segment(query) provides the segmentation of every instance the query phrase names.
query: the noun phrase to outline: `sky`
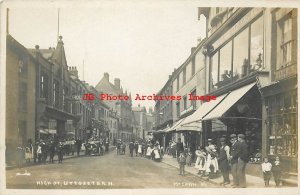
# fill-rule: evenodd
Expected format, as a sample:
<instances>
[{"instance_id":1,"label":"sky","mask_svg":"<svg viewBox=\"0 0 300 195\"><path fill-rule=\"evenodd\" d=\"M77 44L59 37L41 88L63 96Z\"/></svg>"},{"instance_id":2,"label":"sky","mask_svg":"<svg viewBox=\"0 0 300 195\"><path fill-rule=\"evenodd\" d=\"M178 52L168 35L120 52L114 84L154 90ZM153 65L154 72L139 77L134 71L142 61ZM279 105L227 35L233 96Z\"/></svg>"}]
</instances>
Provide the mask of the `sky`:
<instances>
[{"instance_id":1,"label":"sky","mask_svg":"<svg viewBox=\"0 0 300 195\"><path fill-rule=\"evenodd\" d=\"M121 86L135 97L135 94L146 95L151 95L158 92L165 84L170 74L188 58L191 48L197 45L197 39L205 37L205 19L198 20L197 8L196 4L189 2L160 1L155 3L150 1L119 1L102 1L104 2L81 4L74 3L64 4L48 4L41 6L11 7L9 14L9 32L13 37L27 48L33 48L36 44L43 48L55 47L57 43L58 27L58 8L60 8L59 27L59 34L63 36L68 66L77 66L79 73L79 78L83 80L83 62L84 64L84 80L94 86L99 82L105 72L109 73L112 84L115 78L121 78ZM133 101L133 106L154 106L154 101Z\"/></svg>"}]
</instances>

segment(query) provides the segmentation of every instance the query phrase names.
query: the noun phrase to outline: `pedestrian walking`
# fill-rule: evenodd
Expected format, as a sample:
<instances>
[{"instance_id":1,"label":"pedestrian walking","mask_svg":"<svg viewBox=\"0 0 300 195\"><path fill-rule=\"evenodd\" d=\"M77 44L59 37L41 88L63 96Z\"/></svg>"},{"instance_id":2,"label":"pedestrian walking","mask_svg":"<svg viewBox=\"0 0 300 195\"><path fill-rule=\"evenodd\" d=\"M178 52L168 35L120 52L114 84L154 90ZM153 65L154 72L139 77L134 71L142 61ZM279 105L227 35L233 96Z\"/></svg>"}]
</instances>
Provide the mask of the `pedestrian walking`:
<instances>
[{"instance_id":1,"label":"pedestrian walking","mask_svg":"<svg viewBox=\"0 0 300 195\"><path fill-rule=\"evenodd\" d=\"M77 156L81 155L80 154L81 147L82 145L82 141L79 139L77 139L75 143L76 148L77 152Z\"/></svg>"},{"instance_id":2,"label":"pedestrian walking","mask_svg":"<svg viewBox=\"0 0 300 195\"><path fill-rule=\"evenodd\" d=\"M244 188L246 188L246 175L245 171L246 165L248 161L249 156L248 155L248 146L245 141L245 136L244 134L240 134L238 135L239 147L238 161L237 168L237 178L239 187Z\"/></svg>"},{"instance_id":3,"label":"pedestrian walking","mask_svg":"<svg viewBox=\"0 0 300 195\"><path fill-rule=\"evenodd\" d=\"M178 161L180 169L180 175L184 175L185 173L186 158L185 157L183 152L180 152L178 159Z\"/></svg>"},{"instance_id":4,"label":"pedestrian walking","mask_svg":"<svg viewBox=\"0 0 300 195\"><path fill-rule=\"evenodd\" d=\"M178 138L178 142L176 144L176 156L178 157L181 151L182 153L184 150L183 143L181 142L181 138Z\"/></svg>"},{"instance_id":5,"label":"pedestrian walking","mask_svg":"<svg viewBox=\"0 0 300 195\"><path fill-rule=\"evenodd\" d=\"M105 144L105 152L108 153L109 149L109 139L107 137Z\"/></svg>"},{"instance_id":6,"label":"pedestrian walking","mask_svg":"<svg viewBox=\"0 0 300 195\"><path fill-rule=\"evenodd\" d=\"M64 146L61 141L60 141L57 147L58 161L58 163L62 163L63 160Z\"/></svg>"},{"instance_id":7,"label":"pedestrian walking","mask_svg":"<svg viewBox=\"0 0 300 195\"><path fill-rule=\"evenodd\" d=\"M137 158L138 155L138 150L139 146L138 141L135 141L134 146L134 148L135 152Z\"/></svg>"},{"instance_id":8,"label":"pedestrian walking","mask_svg":"<svg viewBox=\"0 0 300 195\"><path fill-rule=\"evenodd\" d=\"M280 159L277 155L274 162L274 163L272 167L272 171L276 186L276 187L280 186L282 172L282 168L281 164Z\"/></svg>"},{"instance_id":9,"label":"pedestrian walking","mask_svg":"<svg viewBox=\"0 0 300 195\"><path fill-rule=\"evenodd\" d=\"M135 146L134 148L134 143L131 141L129 145L130 155L132 157L133 157L133 153Z\"/></svg>"},{"instance_id":10,"label":"pedestrian walking","mask_svg":"<svg viewBox=\"0 0 300 195\"><path fill-rule=\"evenodd\" d=\"M139 143L138 148L138 153L140 157L143 156L143 144L141 143Z\"/></svg>"},{"instance_id":11,"label":"pedestrian walking","mask_svg":"<svg viewBox=\"0 0 300 195\"><path fill-rule=\"evenodd\" d=\"M37 153L38 163L41 163L42 159L42 150L41 143L39 143L37 147Z\"/></svg>"},{"instance_id":12,"label":"pedestrian walking","mask_svg":"<svg viewBox=\"0 0 300 195\"><path fill-rule=\"evenodd\" d=\"M121 145L122 150L122 154L125 155L126 149L126 144L123 142Z\"/></svg>"},{"instance_id":13,"label":"pedestrian walking","mask_svg":"<svg viewBox=\"0 0 300 195\"><path fill-rule=\"evenodd\" d=\"M269 161L267 157L264 157L263 160L263 162L261 166L262 166L263 175L265 184L265 187L268 187L269 186L269 182L271 177L272 164Z\"/></svg>"},{"instance_id":14,"label":"pedestrian walking","mask_svg":"<svg viewBox=\"0 0 300 195\"><path fill-rule=\"evenodd\" d=\"M38 143L34 143L36 144L33 144L33 155L34 163L38 162L37 161L37 157L38 159L37 153Z\"/></svg>"},{"instance_id":15,"label":"pedestrian walking","mask_svg":"<svg viewBox=\"0 0 300 195\"><path fill-rule=\"evenodd\" d=\"M49 162L52 163L54 163L55 147L55 145L53 141L51 141L49 149L49 154L50 158Z\"/></svg>"},{"instance_id":16,"label":"pedestrian walking","mask_svg":"<svg viewBox=\"0 0 300 195\"><path fill-rule=\"evenodd\" d=\"M219 166L223 176L223 185L227 185L230 184L229 173L230 168L229 164L230 152L230 148L226 143L226 138L220 138L221 147L220 147L218 160Z\"/></svg>"}]
</instances>

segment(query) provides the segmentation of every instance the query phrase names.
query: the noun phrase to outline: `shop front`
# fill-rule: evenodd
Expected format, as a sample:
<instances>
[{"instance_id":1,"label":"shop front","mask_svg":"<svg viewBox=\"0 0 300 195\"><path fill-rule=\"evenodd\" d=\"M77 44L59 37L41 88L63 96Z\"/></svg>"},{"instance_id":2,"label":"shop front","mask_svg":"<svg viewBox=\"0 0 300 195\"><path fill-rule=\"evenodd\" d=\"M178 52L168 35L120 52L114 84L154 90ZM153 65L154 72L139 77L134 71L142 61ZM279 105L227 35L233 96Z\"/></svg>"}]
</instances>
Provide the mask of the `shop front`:
<instances>
[{"instance_id":1,"label":"shop front","mask_svg":"<svg viewBox=\"0 0 300 195\"><path fill-rule=\"evenodd\" d=\"M209 138L214 140L216 145L220 146L219 141L221 137L225 137L229 145L229 136L234 133L235 134L244 134L246 137L246 142L248 146L249 158L249 163L261 163L262 151L262 106L261 95L255 82L229 92L223 100L202 119L204 124L204 134L203 139L206 140Z\"/></svg>"},{"instance_id":2,"label":"shop front","mask_svg":"<svg viewBox=\"0 0 300 195\"><path fill-rule=\"evenodd\" d=\"M297 173L298 167L298 127L297 120L298 116L297 111L297 81L295 77L294 78L283 81L278 82L263 89L263 93L265 97L265 106L267 111L267 115L264 119L267 127L266 137L267 136L265 145L266 147L266 153L271 159L275 159L276 155L280 157L283 163L283 167L284 171Z\"/></svg>"}]
</instances>

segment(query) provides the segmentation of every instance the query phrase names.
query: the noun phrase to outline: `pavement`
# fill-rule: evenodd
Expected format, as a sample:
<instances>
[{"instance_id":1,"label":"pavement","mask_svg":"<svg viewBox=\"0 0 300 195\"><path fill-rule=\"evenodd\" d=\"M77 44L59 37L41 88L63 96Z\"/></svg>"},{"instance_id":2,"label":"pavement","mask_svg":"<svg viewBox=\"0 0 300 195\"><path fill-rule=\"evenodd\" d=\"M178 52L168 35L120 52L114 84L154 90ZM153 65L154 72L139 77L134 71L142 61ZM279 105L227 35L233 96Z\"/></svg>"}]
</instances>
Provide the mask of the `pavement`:
<instances>
[{"instance_id":1,"label":"pavement","mask_svg":"<svg viewBox=\"0 0 300 195\"><path fill-rule=\"evenodd\" d=\"M219 187L205 181L200 180L197 176L191 174L179 175L179 170L176 168L163 163L154 161L143 157L130 157L128 152L124 155L117 155L115 151L111 151L103 156L89 156L77 158L67 158L61 163L49 163L9 170L6 171L6 185L7 189L126 189L157 188L214 188Z\"/></svg>"},{"instance_id":2,"label":"pavement","mask_svg":"<svg viewBox=\"0 0 300 195\"><path fill-rule=\"evenodd\" d=\"M81 157L85 157L86 155L85 156L85 151L81 151L78 157L77 152L74 152L74 155L70 155L73 153L70 153L69 155L65 155L64 154L63 159L76 158ZM22 167L26 167L33 166L41 165L41 163L34 163L34 160L32 159L31 158L30 162L24 162L22 166ZM18 168L17 165L6 165L6 170L10 170L13 169ZM55 155L54 158L54 162L57 162L58 160L58 155ZM115 146L110 146L109 148L109 152L110 151L115 149ZM47 161L46 163L49 162L49 156L48 154Z\"/></svg>"},{"instance_id":3,"label":"pavement","mask_svg":"<svg viewBox=\"0 0 300 195\"><path fill-rule=\"evenodd\" d=\"M209 182L212 184L217 185L228 188L229 188L232 186L230 185L223 186L222 184L223 180L223 177L221 176L214 179L209 179L208 181L206 177L201 177L197 174L198 172L198 171L193 165L195 164L193 163L191 167L187 166L185 166L185 171L196 176L201 180ZM265 188L264 183L263 177L258 177L250 175L247 174L246 177L247 187L264 188ZM175 167L179 169L179 167L178 163L176 159L169 155L164 155L162 162L171 166ZM269 187L276 187L274 180L271 178ZM230 181L234 180L233 179L231 173L230 176Z\"/></svg>"}]
</instances>

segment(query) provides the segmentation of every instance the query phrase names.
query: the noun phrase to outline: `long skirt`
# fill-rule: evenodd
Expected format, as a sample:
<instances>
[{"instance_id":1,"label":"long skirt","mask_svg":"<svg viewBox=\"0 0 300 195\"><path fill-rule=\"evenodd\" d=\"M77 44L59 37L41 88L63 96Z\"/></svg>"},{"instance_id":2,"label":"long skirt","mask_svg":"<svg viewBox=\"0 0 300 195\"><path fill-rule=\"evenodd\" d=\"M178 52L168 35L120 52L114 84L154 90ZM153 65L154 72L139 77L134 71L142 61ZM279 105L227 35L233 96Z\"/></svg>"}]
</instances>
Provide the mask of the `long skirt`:
<instances>
[{"instance_id":1,"label":"long skirt","mask_svg":"<svg viewBox=\"0 0 300 195\"><path fill-rule=\"evenodd\" d=\"M206 169L205 169L207 173L210 173L211 171L211 167L213 167L213 172L215 173L219 170L217 158L212 158L210 154L208 154L206 164Z\"/></svg>"}]
</instances>

